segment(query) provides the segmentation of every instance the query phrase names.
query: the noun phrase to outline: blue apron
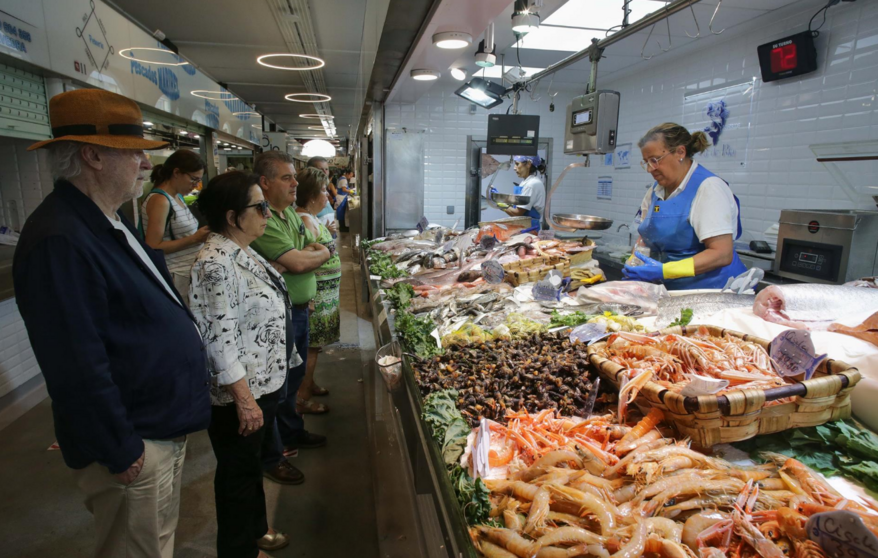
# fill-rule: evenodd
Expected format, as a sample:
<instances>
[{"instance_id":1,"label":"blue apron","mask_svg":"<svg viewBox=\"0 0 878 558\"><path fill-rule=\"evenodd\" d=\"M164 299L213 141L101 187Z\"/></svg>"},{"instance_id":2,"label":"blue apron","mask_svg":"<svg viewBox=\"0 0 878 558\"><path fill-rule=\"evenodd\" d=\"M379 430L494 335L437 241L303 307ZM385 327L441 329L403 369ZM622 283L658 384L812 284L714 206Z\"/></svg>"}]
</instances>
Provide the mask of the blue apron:
<instances>
[{"instance_id":1,"label":"blue apron","mask_svg":"<svg viewBox=\"0 0 878 558\"><path fill-rule=\"evenodd\" d=\"M524 215L531 217L531 228L536 227L537 230L540 230L541 226L541 215L533 207ZM514 195L523 195L523 188L519 185L514 186Z\"/></svg>"},{"instance_id":2,"label":"blue apron","mask_svg":"<svg viewBox=\"0 0 878 558\"><path fill-rule=\"evenodd\" d=\"M705 249L705 245L701 243L689 221L691 206L699 188L705 179L716 176L705 168L699 165L690 178L686 188L678 195L668 200L662 200L657 197L654 187L651 195L650 210L638 228L638 232L651 251L651 257L661 262L677 261L692 257ZM733 250L733 260L729 265L692 277L665 280L664 285L670 290L716 288L723 288L730 277L736 277L747 269ZM738 207L738 221L736 239L740 237L742 232L739 200L735 196L735 201Z\"/></svg>"}]
</instances>

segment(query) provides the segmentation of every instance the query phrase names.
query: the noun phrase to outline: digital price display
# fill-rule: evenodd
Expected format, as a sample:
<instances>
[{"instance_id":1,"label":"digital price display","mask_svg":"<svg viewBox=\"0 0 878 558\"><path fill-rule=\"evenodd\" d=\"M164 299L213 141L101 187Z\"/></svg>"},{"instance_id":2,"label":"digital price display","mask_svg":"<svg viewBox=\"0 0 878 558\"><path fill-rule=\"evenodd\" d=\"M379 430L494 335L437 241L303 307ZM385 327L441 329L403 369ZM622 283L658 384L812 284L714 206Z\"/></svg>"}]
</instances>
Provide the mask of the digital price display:
<instances>
[{"instance_id":1,"label":"digital price display","mask_svg":"<svg viewBox=\"0 0 878 558\"><path fill-rule=\"evenodd\" d=\"M830 282L836 282L839 276L843 250L842 246L817 243L786 238L783 242L781 249L780 270L783 271Z\"/></svg>"},{"instance_id":2,"label":"digital price display","mask_svg":"<svg viewBox=\"0 0 878 558\"><path fill-rule=\"evenodd\" d=\"M812 32L806 31L789 37L761 45L757 49L763 81L768 82L799 75L813 71L817 69L816 52Z\"/></svg>"},{"instance_id":3,"label":"digital price display","mask_svg":"<svg viewBox=\"0 0 878 558\"><path fill-rule=\"evenodd\" d=\"M592 109L587 109L577 112L573 113L573 126L577 126L589 124L592 122Z\"/></svg>"}]
</instances>

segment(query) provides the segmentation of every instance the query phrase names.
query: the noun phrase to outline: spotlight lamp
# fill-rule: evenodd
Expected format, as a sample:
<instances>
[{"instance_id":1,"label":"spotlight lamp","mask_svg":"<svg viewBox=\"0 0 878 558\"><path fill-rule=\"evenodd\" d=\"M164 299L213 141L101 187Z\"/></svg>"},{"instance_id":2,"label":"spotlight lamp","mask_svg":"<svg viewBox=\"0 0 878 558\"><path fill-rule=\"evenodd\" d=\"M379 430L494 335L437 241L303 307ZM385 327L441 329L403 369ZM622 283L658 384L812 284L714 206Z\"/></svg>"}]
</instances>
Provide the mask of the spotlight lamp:
<instances>
[{"instance_id":1,"label":"spotlight lamp","mask_svg":"<svg viewBox=\"0 0 878 558\"><path fill-rule=\"evenodd\" d=\"M491 51L487 51L485 45L485 40L479 42L479 48L475 55L475 64L480 67L485 68L493 67L496 63L496 47L494 44Z\"/></svg>"},{"instance_id":2,"label":"spotlight lamp","mask_svg":"<svg viewBox=\"0 0 878 558\"><path fill-rule=\"evenodd\" d=\"M539 27L540 23L540 17L535 7L531 5L529 0L515 0L514 10L512 17L512 29L515 34L524 34L536 31Z\"/></svg>"},{"instance_id":3,"label":"spotlight lamp","mask_svg":"<svg viewBox=\"0 0 878 558\"><path fill-rule=\"evenodd\" d=\"M506 89L500 85L480 78L473 78L471 81L465 84L455 91L455 94L475 104L484 108L492 108L502 103L502 98L506 93Z\"/></svg>"}]
</instances>

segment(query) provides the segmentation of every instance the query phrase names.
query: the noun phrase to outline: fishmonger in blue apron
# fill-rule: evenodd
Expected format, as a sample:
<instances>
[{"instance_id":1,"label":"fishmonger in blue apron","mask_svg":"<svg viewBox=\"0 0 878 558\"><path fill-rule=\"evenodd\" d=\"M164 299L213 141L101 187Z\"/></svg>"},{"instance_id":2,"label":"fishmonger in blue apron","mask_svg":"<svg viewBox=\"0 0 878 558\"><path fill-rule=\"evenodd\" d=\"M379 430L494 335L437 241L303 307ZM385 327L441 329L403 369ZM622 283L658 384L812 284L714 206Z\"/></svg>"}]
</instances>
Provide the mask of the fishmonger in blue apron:
<instances>
[{"instance_id":1,"label":"fishmonger in blue apron","mask_svg":"<svg viewBox=\"0 0 878 558\"><path fill-rule=\"evenodd\" d=\"M531 217L531 226L540 229L542 214L545 208L545 185L539 175L545 176L545 161L538 156L517 156L513 157L515 164L514 170L522 180L519 186L514 186L514 194L529 197L529 204L512 206L502 210L511 216L522 216L526 215Z\"/></svg>"},{"instance_id":2,"label":"fishmonger in blue apron","mask_svg":"<svg viewBox=\"0 0 878 558\"><path fill-rule=\"evenodd\" d=\"M743 273L746 269L734 249L733 242L741 236L740 205L727 183L691 158L711 146L707 137L702 131L691 134L679 124L665 123L650 130L639 142L643 159L640 165L655 178L655 184L647 192L639 212L642 221L638 229L641 240L650 250L649 256L638 255L645 265L633 266L627 264L623 270L624 279L650 282L661 282L670 290L716 288L723 288L729 278Z\"/></svg>"}]
</instances>

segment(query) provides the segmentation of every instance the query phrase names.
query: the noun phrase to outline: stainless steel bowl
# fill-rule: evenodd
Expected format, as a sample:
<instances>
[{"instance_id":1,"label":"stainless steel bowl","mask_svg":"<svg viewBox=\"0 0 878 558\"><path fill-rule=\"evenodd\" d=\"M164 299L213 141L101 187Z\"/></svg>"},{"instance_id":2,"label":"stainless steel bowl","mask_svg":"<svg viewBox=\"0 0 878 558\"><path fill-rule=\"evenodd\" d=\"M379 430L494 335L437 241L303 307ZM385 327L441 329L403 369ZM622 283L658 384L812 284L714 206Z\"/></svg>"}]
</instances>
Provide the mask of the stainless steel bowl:
<instances>
[{"instance_id":1,"label":"stainless steel bowl","mask_svg":"<svg viewBox=\"0 0 878 558\"><path fill-rule=\"evenodd\" d=\"M505 203L511 205L527 205L530 201L530 197L518 195L497 193L493 193L491 196L492 201L496 203Z\"/></svg>"},{"instance_id":2,"label":"stainless steel bowl","mask_svg":"<svg viewBox=\"0 0 878 558\"><path fill-rule=\"evenodd\" d=\"M575 214L555 214L551 217L555 225L562 227L577 229L600 230L604 230L609 228L613 225L613 220L595 216Z\"/></svg>"}]
</instances>

